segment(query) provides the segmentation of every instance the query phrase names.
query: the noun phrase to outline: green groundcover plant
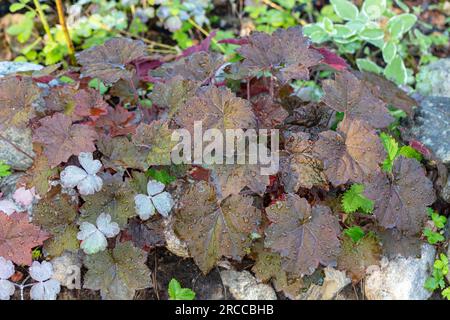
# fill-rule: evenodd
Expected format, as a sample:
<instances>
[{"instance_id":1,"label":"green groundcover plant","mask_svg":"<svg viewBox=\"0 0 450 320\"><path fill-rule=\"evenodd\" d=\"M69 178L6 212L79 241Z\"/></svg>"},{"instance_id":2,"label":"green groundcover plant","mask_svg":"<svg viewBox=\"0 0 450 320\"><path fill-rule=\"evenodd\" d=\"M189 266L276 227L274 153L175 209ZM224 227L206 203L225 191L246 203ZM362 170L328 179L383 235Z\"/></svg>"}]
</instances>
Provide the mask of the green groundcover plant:
<instances>
[{"instance_id":1,"label":"green groundcover plant","mask_svg":"<svg viewBox=\"0 0 450 320\"><path fill-rule=\"evenodd\" d=\"M36 281L48 287L47 299L55 299L59 291L59 283L48 282L53 270L45 263L69 252L80 254L85 271L80 280L83 288L99 291L103 299L132 299L136 291L151 287L151 271L146 263L149 250L166 245L167 233L175 235L185 246L199 269L206 275L224 258L233 263L248 258L254 261L252 270L261 281L274 281L276 289L291 298L297 297L303 287L302 280L326 265L348 272L355 284L363 278L367 266L379 263L384 237L394 232L419 240L428 217L427 209L437 200L434 189L423 164L429 161L415 150L401 152L403 141L390 137L391 125L397 120L390 114L392 108L401 110L411 118L416 103L393 83L378 75L352 70L344 60L327 49L312 46L300 27L277 30L271 34L256 32L237 41L235 62L225 61L223 53L211 52L204 42L170 61L150 59L144 42L123 38L114 38L77 54L78 67L61 70L49 68L30 74L11 75L0 79L0 121L3 130L31 128L34 150L33 165L17 182L21 192L11 199L4 199L0 207L0 264L7 272L1 273L1 279L13 285L0 292L0 297L7 299L15 292L11 272L17 266L45 269L49 277ZM203 129L278 129L280 136L280 171L270 176L261 174L258 165L172 165L153 165L168 156L174 145L171 135L173 129L192 131L194 121L203 121ZM298 81L313 81L324 93L320 101L304 101L297 94ZM194 294L173 281L169 287L170 298L191 298ZM337 111L343 119L332 129ZM327 77L316 76L325 69ZM36 246L42 254L34 254Z\"/></svg>"}]
</instances>

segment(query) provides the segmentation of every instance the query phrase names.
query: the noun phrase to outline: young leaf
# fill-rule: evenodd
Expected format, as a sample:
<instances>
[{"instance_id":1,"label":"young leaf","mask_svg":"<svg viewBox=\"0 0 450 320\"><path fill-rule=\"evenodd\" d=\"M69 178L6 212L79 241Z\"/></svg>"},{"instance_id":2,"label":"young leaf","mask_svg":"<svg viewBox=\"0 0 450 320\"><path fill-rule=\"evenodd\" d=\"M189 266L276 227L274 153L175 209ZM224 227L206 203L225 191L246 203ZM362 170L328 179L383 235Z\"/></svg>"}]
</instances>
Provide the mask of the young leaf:
<instances>
[{"instance_id":1,"label":"young leaf","mask_svg":"<svg viewBox=\"0 0 450 320\"><path fill-rule=\"evenodd\" d=\"M334 11L335 11L338 16L345 20L355 20L357 17L359 13L358 9L354 4L349 1L345 0L332 0L330 1L333 6Z\"/></svg>"},{"instance_id":2,"label":"young leaf","mask_svg":"<svg viewBox=\"0 0 450 320\"><path fill-rule=\"evenodd\" d=\"M82 198L85 202L80 209L81 213L80 222L86 221L95 224L98 216L102 213L109 214L114 222L118 223L119 227L123 228L127 223L128 219L135 216L134 203L133 199L134 195L134 192L130 185L128 180L123 181L121 173L113 175L106 173L101 175L104 184L102 190L93 195L82 196Z\"/></svg>"},{"instance_id":3,"label":"young leaf","mask_svg":"<svg viewBox=\"0 0 450 320\"><path fill-rule=\"evenodd\" d=\"M102 179L96 175L102 166L101 161L93 159L93 154L91 153L81 152L78 157L80 163L83 169L76 166L68 166L60 173L61 185L65 188L72 188L77 187L81 195L89 195L94 193L100 191L103 185Z\"/></svg>"},{"instance_id":4,"label":"young leaf","mask_svg":"<svg viewBox=\"0 0 450 320\"><path fill-rule=\"evenodd\" d=\"M426 176L424 170L418 162L414 159L405 158L402 155L395 160L392 171L393 178L389 179L385 173L375 175L366 185L366 189L364 195L368 198L375 201L375 205L374 214L381 226L388 228L396 228L409 234L416 234L422 230L423 224L427 217L427 207L435 201L436 197L432 182Z\"/></svg>"},{"instance_id":5,"label":"young leaf","mask_svg":"<svg viewBox=\"0 0 450 320\"><path fill-rule=\"evenodd\" d=\"M199 268L206 274L212 269L222 256L229 257L236 260L241 260L251 243L250 234L256 230L261 218L261 212L253 206L253 198L236 195L232 195L221 202L217 202L214 187L204 181L200 181L189 188L181 198L179 205L180 209L175 214L174 230L181 239L187 242L190 252Z\"/></svg>"},{"instance_id":6,"label":"young leaf","mask_svg":"<svg viewBox=\"0 0 450 320\"><path fill-rule=\"evenodd\" d=\"M398 155L401 155L407 158L413 158L420 162L423 158L421 153L420 153L415 149L410 146L402 146L399 151Z\"/></svg>"},{"instance_id":7,"label":"young leaf","mask_svg":"<svg viewBox=\"0 0 450 320\"><path fill-rule=\"evenodd\" d=\"M368 124L363 121L357 120L350 120L346 118L338 126L337 132L331 131L327 131L319 133L319 139L314 146L313 151L323 162L325 173L329 181L335 186L347 183L348 181L362 183L371 175L375 172L379 172L379 165L385 157L385 153L378 137L375 132Z\"/></svg>"},{"instance_id":8,"label":"young leaf","mask_svg":"<svg viewBox=\"0 0 450 320\"><path fill-rule=\"evenodd\" d=\"M169 296L169 300L194 300L195 296L195 292L188 288L182 288L181 285L176 279L172 278L170 282L169 283L168 292Z\"/></svg>"},{"instance_id":9,"label":"young leaf","mask_svg":"<svg viewBox=\"0 0 450 320\"><path fill-rule=\"evenodd\" d=\"M108 214L102 213L97 217L96 226L88 222L82 222L80 226L80 231L77 235L77 239L82 241L80 248L88 255L97 253L106 249L107 245L107 238L111 238L116 236L120 231L120 229L117 223L111 221L111 216Z\"/></svg>"},{"instance_id":10,"label":"young leaf","mask_svg":"<svg viewBox=\"0 0 450 320\"><path fill-rule=\"evenodd\" d=\"M382 167L385 172L390 172L392 169L393 164L398 154L399 147L397 141L392 137L383 132L380 135L380 137L381 141L385 149L387 154L386 158L383 162Z\"/></svg>"},{"instance_id":11,"label":"young leaf","mask_svg":"<svg viewBox=\"0 0 450 320\"><path fill-rule=\"evenodd\" d=\"M116 83L119 79L131 79L132 73L125 68L133 61L142 58L146 56L146 47L143 42L130 39L120 38L114 38L105 42L103 45L92 47L77 54L77 61L82 67L81 72L84 77L98 78L108 84Z\"/></svg>"},{"instance_id":12,"label":"young leaf","mask_svg":"<svg viewBox=\"0 0 450 320\"><path fill-rule=\"evenodd\" d=\"M366 121L376 128L382 128L386 127L394 120L390 115L386 107L384 102L372 94L371 90L366 86L364 82L360 80L354 75L347 71L337 73L334 80L323 80L323 89L325 93L323 100L326 105L335 110L340 112L344 112L349 119L360 119Z\"/></svg>"},{"instance_id":13,"label":"young leaf","mask_svg":"<svg viewBox=\"0 0 450 320\"><path fill-rule=\"evenodd\" d=\"M365 189L364 185L360 184L353 184L350 189L345 192L342 198L342 207L346 213L351 213L355 212L359 209L365 213L371 213L374 208L374 202L363 195L364 189Z\"/></svg>"},{"instance_id":14,"label":"young leaf","mask_svg":"<svg viewBox=\"0 0 450 320\"><path fill-rule=\"evenodd\" d=\"M42 245L43 241L49 238L49 235L38 227L30 223L29 222L28 213L14 213L9 216L0 212L0 256L12 261L19 265L31 265L32 261L31 251L34 247Z\"/></svg>"},{"instance_id":15,"label":"young leaf","mask_svg":"<svg viewBox=\"0 0 450 320\"><path fill-rule=\"evenodd\" d=\"M147 177L149 177L166 185L167 185L175 181L176 179L177 178L172 176L164 169L158 170L153 168L149 168L151 169L148 169L146 173L145 173Z\"/></svg>"},{"instance_id":16,"label":"young leaf","mask_svg":"<svg viewBox=\"0 0 450 320\"><path fill-rule=\"evenodd\" d=\"M286 151L280 153L280 165L281 181L284 186L286 192L296 193L300 187L307 188L311 188L314 186L321 187L325 189L329 186L320 159L314 156L313 151L313 144L308 133L298 132L288 132L284 134L286 135L285 147Z\"/></svg>"},{"instance_id":17,"label":"young leaf","mask_svg":"<svg viewBox=\"0 0 450 320\"><path fill-rule=\"evenodd\" d=\"M437 243L445 240L445 237L438 232L435 232L428 228L425 228L423 232L424 235L427 239L428 243L432 244L433 245Z\"/></svg>"},{"instance_id":18,"label":"young leaf","mask_svg":"<svg viewBox=\"0 0 450 320\"><path fill-rule=\"evenodd\" d=\"M94 141L97 137L97 134L94 129L86 125L78 124L73 124L69 117L59 113L57 113L52 116L46 117L40 120L41 126L34 131L33 141L41 143L44 147L44 153L47 157L50 165L53 168L62 162L66 162L73 155L79 155L83 152L94 152L96 149Z\"/></svg>"},{"instance_id":19,"label":"young leaf","mask_svg":"<svg viewBox=\"0 0 450 320\"><path fill-rule=\"evenodd\" d=\"M86 255L84 259L84 263L88 270L85 276L83 288L94 290L99 290L103 299L114 300L130 300L134 298L136 290L147 288L151 286L150 271L146 265L147 255L144 251L134 247L131 242L119 242L113 250L108 250L92 255Z\"/></svg>"},{"instance_id":20,"label":"young leaf","mask_svg":"<svg viewBox=\"0 0 450 320\"><path fill-rule=\"evenodd\" d=\"M384 70L384 75L389 79L395 82L399 85L403 85L406 84L407 80L407 72L406 68L402 59L399 55L397 55L388 63Z\"/></svg>"},{"instance_id":21,"label":"young leaf","mask_svg":"<svg viewBox=\"0 0 450 320\"><path fill-rule=\"evenodd\" d=\"M431 217L434 224L438 229L440 229L444 228L447 221L447 218L444 216L439 215L439 213L430 208L427 208L427 212L430 217Z\"/></svg>"},{"instance_id":22,"label":"young leaf","mask_svg":"<svg viewBox=\"0 0 450 320\"><path fill-rule=\"evenodd\" d=\"M299 276L304 274L309 275L313 273L319 264L326 266L335 264L338 255L340 251L340 245L338 237L340 233L340 227L336 218L332 214L330 209L325 206L315 206L311 208L306 199L302 198L295 194L286 194L286 200L277 202L266 209L269 220L272 222L266 230L265 246L276 252L280 253L282 260L282 264L283 270Z\"/></svg>"}]
</instances>

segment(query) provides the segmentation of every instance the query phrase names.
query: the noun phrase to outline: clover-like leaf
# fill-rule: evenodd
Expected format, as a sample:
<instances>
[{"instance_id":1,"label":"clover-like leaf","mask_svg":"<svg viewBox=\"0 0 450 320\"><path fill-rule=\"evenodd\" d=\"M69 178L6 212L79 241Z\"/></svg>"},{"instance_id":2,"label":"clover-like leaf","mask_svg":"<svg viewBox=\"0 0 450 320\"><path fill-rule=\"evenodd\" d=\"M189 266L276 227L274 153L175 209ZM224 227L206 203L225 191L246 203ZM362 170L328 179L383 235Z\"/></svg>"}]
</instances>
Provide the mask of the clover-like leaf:
<instances>
[{"instance_id":1,"label":"clover-like leaf","mask_svg":"<svg viewBox=\"0 0 450 320\"><path fill-rule=\"evenodd\" d=\"M386 228L396 228L408 234L414 234L418 233L422 230L424 223L427 219L427 207L435 201L436 197L432 182L426 176L424 170L417 160L400 156L395 160L391 176L384 173L380 173L373 177L366 185L365 196L370 199L375 201L374 214L380 225Z\"/></svg>"},{"instance_id":2,"label":"clover-like leaf","mask_svg":"<svg viewBox=\"0 0 450 320\"><path fill-rule=\"evenodd\" d=\"M66 162L72 155L78 155L83 152L92 152L96 150L94 141L97 137L97 134L94 129L86 125L78 124L72 124L70 117L59 113L57 113L52 116L46 117L40 120L41 126L34 131L33 141L41 143L44 147L44 154L48 159L49 163L52 168L56 166L62 162Z\"/></svg>"},{"instance_id":3,"label":"clover-like leaf","mask_svg":"<svg viewBox=\"0 0 450 320\"><path fill-rule=\"evenodd\" d=\"M325 173L329 181L335 186L344 184L348 181L362 183L371 175L375 174L380 171L379 164L385 159L385 151L375 131L364 121L344 119L339 125L337 132L331 131L327 131L319 133L319 139L314 146L313 151L323 162Z\"/></svg>"},{"instance_id":4,"label":"clover-like leaf","mask_svg":"<svg viewBox=\"0 0 450 320\"><path fill-rule=\"evenodd\" d=\"M337 218L332 215L331 211L328 207L319 205L311 207L305 198L301 198L295 194L287 194L285 200L278 201L266 209L267 214L271 223L264 233L266 233L265 246L280 254L282 259L282 266L285 271L299 276L312 274L319 265L319 263L325 266L332 265L336 265L336 259L340 251L340 245L338 237L340 233L340 228Z\"/></svg>"},{"instance_id":5,"label":"clover-like leaf","mask_svg":"<svg viewBox=\"0 0 450 320\"><path fill-rule=\"evenodd\" d=\"M212 78L213 78L216 72L224 63L222 55L215 53L210 53L201 51L180 59L174 62L164 64L157 69L150 72L152 76L161 78L168 80L179 75L182 79L203 82Z\"/></svg>"},{"instance_id":6,"label":"clover-like leaf","mask_svg":"<svg viewBox=\"0 0 450 320\"><path fill-rule=\"evenodd\" d=\"M78 157L80 163L82 168L75 166L69 166L64 169L60 174L61 180L61 185L66 188L72 188L77 187L81 195L89 195L99 191L103 187L103 182L101 178L96 175L102 167L101 161L93 159L93 154L91 153L81 152Z\"/></svg>"},{"instance_id":7,"label":"clover-like leaf","mask_svg":"<svg viewBox=\"0 0 450 320\"><path fill-rule=\"evenodd\" d=\"M300 187L307 188L311 188L315 186L327 189L328 187L328 183L324 172L322 162L313 153L313 144L308 133L298 132L291 132L287 131L285 134L285 149L287 150L280 153L280 165L281 181L284 186L286 192L297 192Z\"/></svg>"},{"instance_id":8,"label":"clover-like leaf","mask_svg":"<svg viewBox=\"0 0 450 320\"><path fill-rule=\"evenodd\" d=\"M92 255L85 256L84 263L88 270L86 274L83 287L86 289L99 290L103 299L108 300L129 300L133 299L136 290L147 288L151 286L150 271L146 265L147 255L144 251L134 247L131 242L118 243L114 249L105 251Z\"/></svg>"},{"instance_id":9,"label":"clover-like leaf","mask_svg":"<svg viewBox=\"0 0 450 320\"><path fill-rule=\"evenodd\" d=\"M374 202L363 195L365 189L364 185L360 184L353 184L350 189L345 192L342 198L342 207L345 213L353 213L360 209L363 213L372 213L374 206Z\"/></svg>"},{"instance_id":10,"label":"clover-like leaf","mask_svg":"<svg viewBox=\"0 0 450 320\"><path fill-rule=\"evenodd\" d=\"M215 128L224 132L225 129L243 129L256 128L256 118L249 104L246 100L237 97L227 88L218 88L214 86L209 86L196 96L192 98L185 104L181 107L175 119L176 123L193 134L195 121L201 121L203 130Z\"/></svg>"},{"instance_id":11,"label":"clover-like leaf","mask_svg":"<svg viewBox=\"0 0 450 320\"><path fill-rule=\"evenodd\" d=\"M134 197L136 210L139 216L143 220L148 220L157 210L162 216L167 218L174 204L172 197L169 192L163 191L166 186L162 183L155 180L150 180L147 185L147 195L143 194L139 194Z\"/></svg>"},{"instance_id":12,"label":"clover-like leaf","mask_svg":"<svg viewBox=\"0 0 450 320\"><path fill-rule=\"evenodd\" d=\"M367 267L374 265L378 265L381 257L381 247L378 239L372 234L368 234L355 243L349 236L345 236L342 243L342 250L337 260L338 269L347 271L353 282L356 283L364 278Z\"/></svg>"},{"instance_id":13,"label":"clover-like leaf","mask_svg":"<svg viewBox=\"0 0 450 320\"><path fill-rule=\"evenodd\" d=\"M9 260L11 260L17 264L22 265L30 265L32 262L32 258L31 251L33 247L39 246L50 236L38 227L30 223L27 213L14 213L9 216L0 212L0 255Z\"/></svg>"},{"instance_id":14,"label":"clover-like leaf","mask_svg":"<svg viewBox=\"0 0 450 320\"><path fill-rule=\"evenodd\" d=\"M130 185L128 180L123 180L121 174L111 175L107 173L100 175L103 181L103 186L102 190L93 195L82 196L84 203L80 209L81 213L80 222L86 221L95 224L98 216L102 213L109 214L114 222L117 222L120 228L125 227L129 218L135 216L134 201L133 202L134 192Z\"/></svg>"},{"instance_id":15,"label":"clover-like leaf","mask_svg":"<svg viewBox=\"0 0 450 320\"><path fill-rule=\"evenodd\" d=\"M323 57L319 52L311 48L309 39L304 36L301 27L296 27L287 29L278 29L271 35L266 33L258 32L252 33L247 42L236 50L244 59L242 66L249 71L249 75L252 76L268 71L283 82L293 79L301 80L305 80L309 79L309 68L319 64Z\"/></svg>"},{"instance_id":16,"label":"clover-like leaf","mask_svg":"<svg viewBox=\"0 0 450 320\"><path fill-rule=\"evenodd\" d=\"M229 257L236 260L241 260L251 243L250 234L256 230L261 218L261 212L254 207L252 198L238 195L232 195L218 204L213 186L203 180L191 186L181 197L178 210L175 216L174 229L177 235L188 244L189 250L199 268L206 274L213 268L222 256Z\"/></svg>"},{"instance_id":17,"label":"clover-like leaf","mask_svg":"<svg viewBox=\"0 0 450 320\"><path fill-rule=\"evenodd\" d=\"M35 115L33 104L40 96L40 90L31 78L25 77L17 78L19 77L8 77L0 79L0 125L3 126L3 131L7 127L13 126L18 127L25 127L28 123L28 121Z\"/></svg>"},{"instance_id":18,"label":"clover-like leaf","mask_svg":"<svg viewBox=\"0 0 450 320\"><path fill-rule=\"evenodd\" d=\"M80 226L80 231L77 235L77 239L82 241L80 248L87 254L94 254L101 251L105 250L107 246L107 238L111 238L116 236L120 231L120 229L117 223L111 221L111 216L108 214L102 213L97 217L96 226L88 222L82 222Z\"/></svg>"},{"instance_id":19,"label":"clover-like leaf","mask_svg":"<svg viewBox=\"0 0 450 320\"><path fill-rule=\"evenodd\" d=\"M15 291L15 287L13 283L12 282L8 280L15 272L15 269L13 264L11 260L6 260L5 258L0 256L0 300L9 300L12 295L13 295Z\"/></svg>"},{"instance_id":20,"label":"clover-like leaf","mask_svg":"<svg viewBox=\"0 0 450 320\"><path fill-rule=\"evenodd\" d=\"M394 119L389 113L384 102L374 95L370 89L365 85L364 81L360 80L354 75L348 71L344 71L336 74L335 80L323 80L323 89L325 94L323 98L324 103L329 107L340 112L345 112L346 117L350 119L361 119L366 121L371 124L374 128L383 128L388 126Z\"/></svg>"},{"instance_id":21,"label":"clover-like leaf","mask_svg":"<svg viewBox=\"0 0 450 320\"><path fill-rule=\"evenodd\" d=\"M114 38L106 41L103 45L92 47L83 51L77 55L77 61L82 67L81 72L84 77L98 78L107 84L111 84L114 83L120 79L131 79L132 74L126 67L133 61L142 58L146 56L146 47L143 42L130 39L120 38Z\"/></svg>"},{"instance_id":22,"label":"clover-like leaf","mask_svg":"<svg viewBox=\"0 0 450 320\"><path fill-rule=\"evenodd\" d=\"M51 278L53 274L53 268L51 262L44 261L41 263L37 261L34 261L29 270L30 275L34 280L39 281L32 285L30 292L30 296L32 300L55 300L60 291L60 282L57 280Z\"/></svg>"}]
</instances>

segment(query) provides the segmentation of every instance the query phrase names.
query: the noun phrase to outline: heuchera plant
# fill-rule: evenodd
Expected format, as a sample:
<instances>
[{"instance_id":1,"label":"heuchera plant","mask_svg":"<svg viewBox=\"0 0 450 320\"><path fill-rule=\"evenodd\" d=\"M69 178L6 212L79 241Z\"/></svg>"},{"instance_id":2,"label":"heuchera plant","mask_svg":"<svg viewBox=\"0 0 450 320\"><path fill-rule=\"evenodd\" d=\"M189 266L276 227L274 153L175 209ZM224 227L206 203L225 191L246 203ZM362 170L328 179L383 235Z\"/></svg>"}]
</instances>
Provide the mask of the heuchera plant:
<instances>
[{"instance_id":1,"label":"heuchera plant","mask_svg":"<svg viewBox=\"0 0 450 320\"><path fill-rule=\"evenodd\" d=\"M144 63L153 61L146 53L146 46L141 42L123 38L114 38L101 45L79 53L77 59L82 68L68 71L64 82L51 70L32 75L13 75L0 80L0 124L3 130L31 128L35 153L33 166L17 183L35 188L40 200L33 208L31 223L25 213L0 214L0 256L19 265L32 265L32 248L42 245L45 258L51 259L67 251L84 250L84 289L100 290L104 299L132 299L136 290L151 287L150 272L145 263L149 249L165 244L165 231L170 231L186 244L190 254L203 273L207 273L226 257L237 262L248 256L256 261L253 270L262 281L275 280L276 288L290 297L296 296L301 288L300 277L311 274L321 266L335 266L350 273L355 283L364 277L365 266L378 263L381 249L378 229L396 230L419 237L427 217L427 208L436 200L433 185L414 153L393 151L381 136L394 120L387 107L400 109L411 116L415 103L393 83L379 76L351 70L344 60L325 48L314 48L299 26L269 34L258 32L234 42L240 45L234 63L226 62L223 55L209 52L207 45L202 44L170 62ZM172 148L171 129L180 127L192 132L194 122L202 120L204 129L280 129L280 172L270 176L262 176L257 168L248 165L154 165L166 160ZM306 102L298 97L292 83L296 80L314 80L323 87L324 97L320 102ZM335 129L331 129L337 111L345 115ZM102 92L89 87L92 78L103 85ZM321 80L316 73L325 69L331 72L329 79ZM144 104L143 100L151 100L151 106Z\"/></svg>"}]
</instances>

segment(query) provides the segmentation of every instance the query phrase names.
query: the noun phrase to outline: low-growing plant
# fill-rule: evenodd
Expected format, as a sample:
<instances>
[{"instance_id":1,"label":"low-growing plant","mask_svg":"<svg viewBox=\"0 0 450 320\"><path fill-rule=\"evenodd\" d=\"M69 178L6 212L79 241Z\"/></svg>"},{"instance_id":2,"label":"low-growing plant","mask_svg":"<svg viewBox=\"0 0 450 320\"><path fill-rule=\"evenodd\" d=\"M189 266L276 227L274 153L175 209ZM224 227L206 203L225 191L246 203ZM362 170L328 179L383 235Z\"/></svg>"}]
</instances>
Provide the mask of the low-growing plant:
<instances>
[{"instance_id":1,"label":"low-growing plant","mask_svg":"<svg viewBox=\"0 0 450 320\"><path fill-rule=\"evenodd\" d=\"M433 292L439 288L443 297L450 300L450 296L449 294L450 288L447 284L445 278L447 276L449 269L449 263L448 259L446 255L441 253L434 263L433 268L432 276L427 279L424 286L428 290Z\"/></svg>"},{"instance_id":2,"label":"low-growing plant","mask_svg":"<svg viewBox=\"0 0 450 320\"><path fill-rule=\"evenodd\" d=\"M169 299L172 300L194 300L196 295L195 292L188 288L182 288L180 283L174 277L169 283L168 289Z\"/></svg>"}]
</instances>

